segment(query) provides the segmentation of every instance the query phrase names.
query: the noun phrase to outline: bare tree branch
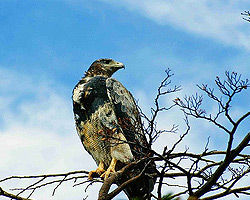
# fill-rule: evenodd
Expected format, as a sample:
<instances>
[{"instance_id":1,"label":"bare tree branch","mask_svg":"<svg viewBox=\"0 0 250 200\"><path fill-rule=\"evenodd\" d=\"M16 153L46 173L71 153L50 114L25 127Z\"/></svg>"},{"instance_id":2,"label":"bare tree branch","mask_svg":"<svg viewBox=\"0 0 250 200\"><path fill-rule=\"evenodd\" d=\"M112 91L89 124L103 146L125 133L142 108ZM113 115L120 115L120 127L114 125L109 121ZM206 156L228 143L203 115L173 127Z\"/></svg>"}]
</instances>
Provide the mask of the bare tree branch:
<instances>
[{"instance_id":1,"label":"bare tree branch","mask_svg":"<svg viewBox=\"0 0 250 200\"><path fill-rule=\"evenodd\" d=\"M243 19L249 22L250 22L250 11L245 11L242 13L241 14L243 17Z\"/></svg>"},{"instance_id":2,"label":"bare tree branch","mask_svg":"<svg viewBox=\"0 0 250 200\"><path fill-rule=\"evenodd\" d=\"M0 187L0 196L2 196L17 200L33 200L28 198L23 198L17 195L12 194L5 191Z\"/></svg>"}]
</instances>

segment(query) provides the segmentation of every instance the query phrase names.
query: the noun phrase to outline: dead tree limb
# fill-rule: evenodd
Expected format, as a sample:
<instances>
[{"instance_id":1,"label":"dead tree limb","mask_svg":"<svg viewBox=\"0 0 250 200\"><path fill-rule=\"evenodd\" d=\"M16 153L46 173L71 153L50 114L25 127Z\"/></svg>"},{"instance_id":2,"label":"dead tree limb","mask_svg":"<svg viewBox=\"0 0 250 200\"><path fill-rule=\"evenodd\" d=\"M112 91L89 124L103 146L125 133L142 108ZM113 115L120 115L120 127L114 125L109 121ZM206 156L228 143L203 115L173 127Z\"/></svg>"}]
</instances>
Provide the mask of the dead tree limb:
<instances>
[{"instance_id":1,"label":"dead tree limb","mask_svg":"<svg viewBox=\"0 0 250 200\"><path fill-rule=\"evenodd\" d=\"M250 11L245 11L240 14L243 16L243 19L249 22L250 22Z\"/></svg>"},{"instance_id":2,"label":"dead tree limb","mask_svg":"<svg viewBox=\"0 0 250 200\"><path fill-rule=\"evenodd\" d=\"M2 196L17 200L32 200L32 199L20 197L20 196L9 193L5 191L0 187L0 196Z\"/></svg>"}]
</instances>

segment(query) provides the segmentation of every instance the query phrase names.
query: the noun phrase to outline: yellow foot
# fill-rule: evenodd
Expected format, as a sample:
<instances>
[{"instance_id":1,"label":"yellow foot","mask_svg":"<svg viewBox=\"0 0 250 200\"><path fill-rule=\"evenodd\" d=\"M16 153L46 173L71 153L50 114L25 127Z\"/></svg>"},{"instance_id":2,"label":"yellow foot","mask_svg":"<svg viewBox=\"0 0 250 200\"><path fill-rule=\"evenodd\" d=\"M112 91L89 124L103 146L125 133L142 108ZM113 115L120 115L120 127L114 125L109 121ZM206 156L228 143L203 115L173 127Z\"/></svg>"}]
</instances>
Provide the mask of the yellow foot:
<instances>
[{"instance_id":1,"label":"yellow foot","mask_svg":"<svg viewBox=\"0 0 250 200\"><path fill-rule=\"evenodd\" d=\"M105 179L103 180L106 180L109 176L111 173L115 173L115 167L117 160L114 158L113 157L109 167L108 168L100 177Z\"/></svg>"},{"instance_id":2,"label":"yellow foot","mask_svg":"<svg viewBox=\"0 0 250 200\"><path fill-rule=\"evenodd\" d=\"M93 180L93 176L97 174L100 176L104 173L105 173L104 165L102 161L99 163L99 164L98 168L95 170L90 171L88 177L89 180Z\"/></svg>"}]
</instances>

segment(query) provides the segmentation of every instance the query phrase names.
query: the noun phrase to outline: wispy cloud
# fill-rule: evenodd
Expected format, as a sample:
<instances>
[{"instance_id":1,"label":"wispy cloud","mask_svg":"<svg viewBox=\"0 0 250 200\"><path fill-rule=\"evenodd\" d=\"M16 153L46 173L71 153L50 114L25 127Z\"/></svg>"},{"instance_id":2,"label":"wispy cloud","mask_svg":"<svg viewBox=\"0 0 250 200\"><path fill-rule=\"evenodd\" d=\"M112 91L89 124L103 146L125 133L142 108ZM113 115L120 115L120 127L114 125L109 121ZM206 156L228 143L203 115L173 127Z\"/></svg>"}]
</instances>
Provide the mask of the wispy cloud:
<instances>
[{"instance_id":1,"label":"wispy cloud","mask_svg":"<svg viewBox=\"0 0 250 200\"><path fill-rule=\"evenodd\" d=\"M248 9L250 5L248 1L212 1L206 0L196 1L192 0L176 1L152 0L123 0L119 1L111 0L101 0L107 3L111 3L116 6L123 7L133 12L137 12L161 25L170 25L178 29L197 34L203 37L211 38L228 45L243 47L250 50L250 32L247 27L249 26L241 17L240 13L246 9Z\"/></svg>"}]
</instances>

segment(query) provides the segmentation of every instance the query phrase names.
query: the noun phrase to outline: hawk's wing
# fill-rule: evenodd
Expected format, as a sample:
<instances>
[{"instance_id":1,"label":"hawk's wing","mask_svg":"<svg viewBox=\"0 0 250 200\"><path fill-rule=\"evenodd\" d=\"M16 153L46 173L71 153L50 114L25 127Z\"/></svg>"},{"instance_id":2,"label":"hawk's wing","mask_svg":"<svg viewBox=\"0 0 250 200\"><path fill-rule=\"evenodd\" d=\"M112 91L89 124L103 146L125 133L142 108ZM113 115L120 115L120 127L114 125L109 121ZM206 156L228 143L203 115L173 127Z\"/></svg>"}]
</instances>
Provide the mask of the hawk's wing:
<instances>
[{"instance_id":1,"label":"hawk's wing","mask_svg":"<svg viewBox=\"0 0 250 200\"><path fill-rule=\"evenodd\" d=\"M150 149L146 140L143 130L141 120L137 106L133 97L127 89L119 82L113 78L108 78L106 81L107 92L110 100L114 105L118 122L122 128L125 137L129 145L133 155L135 159L139 159L150 156ZM144 197L142 199L147 199L149 193L153 190L156 179L157 178L146 175L129 185L124 191L131 199L137 197ZM156 173L155 163L151 162L148 166L147 161L138 164L135 169L131 170L126 176L120 179L117 183L119 185L128 180L138 175L144 169L146 174L152 174ZM147 165L146 169L143 168Z\"/></svg>"},{"instance_id":2,"label":"hawk's wing","mask_svg":"<svg viewBox=\"0 0 250 200\"><path fill-rule=\"evenodd\" d=\"M114 105L116 112L116 116L118 120L118 122L121 126L123 130L124 135L127 140L128 141L133 154L137 159L142 157L147 153L146 149L148 146L143 130L141 120L137 106L133 97L131 94L120 82L113 78L108 78L106 81L106 85L109 99Z\"/></svg>"}]
</instances>

